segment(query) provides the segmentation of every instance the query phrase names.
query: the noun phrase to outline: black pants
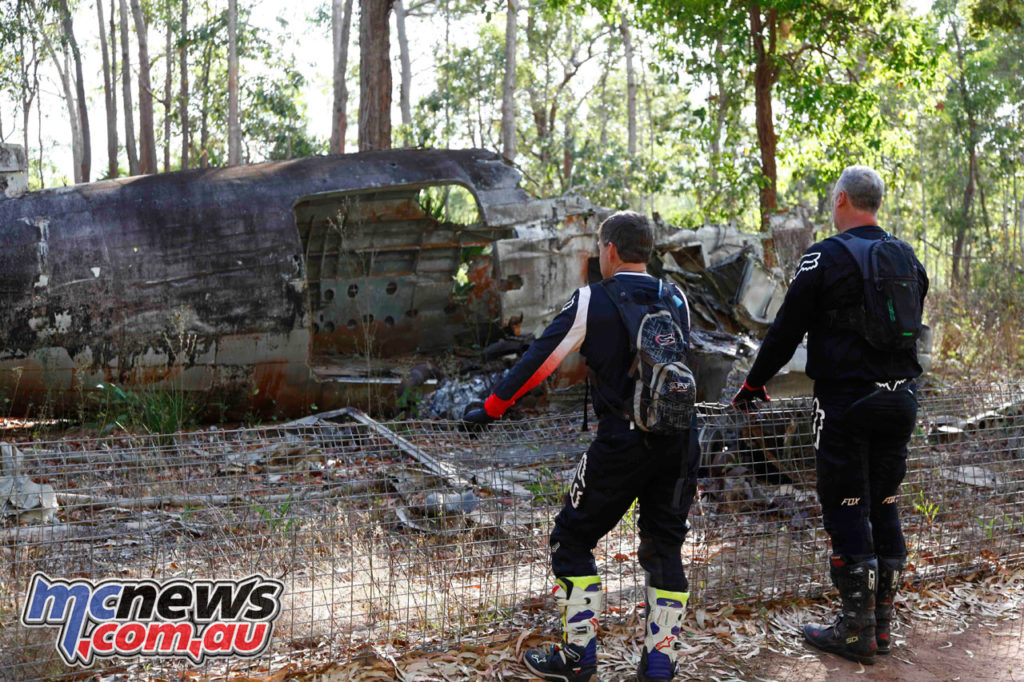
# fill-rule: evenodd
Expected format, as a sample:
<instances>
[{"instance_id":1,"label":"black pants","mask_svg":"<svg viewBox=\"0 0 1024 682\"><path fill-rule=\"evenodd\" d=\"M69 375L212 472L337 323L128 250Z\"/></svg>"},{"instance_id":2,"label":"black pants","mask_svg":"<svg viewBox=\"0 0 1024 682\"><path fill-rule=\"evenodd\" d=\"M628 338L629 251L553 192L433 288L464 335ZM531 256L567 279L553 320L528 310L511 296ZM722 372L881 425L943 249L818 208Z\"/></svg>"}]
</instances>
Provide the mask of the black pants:
<instances>
[{"instance_id":1,"label":"black pants","mask_svg":"<svg viewBox=\"0 0 1024 682\"><path fill-rule=\"evenodd\" d=\"M883 388L875 384L815 385L814 420L816 448L817 488L825 529L832 539L833 551L859 561L875 555L903 560L907 554L898 514L896 495L906 472L908 443L916 424L917 401L915 384L906 380L900 383L890 382Z\"/></svg>"},{"instance_id":2,"label":"black pants","mask_svg":"<svg viewBox=\"0 0 1024 682\"><path fill-rule=\"evenodd\" d=\"M672 591L686 591L688 587L681 559L681 550L687 530L686 519L695 494L700 457L696 428L691 428L688 434L673 436L657 436L627 430L621 425L602 421L596 438L579 462L563 508L557 516L550 538L552 567L555 577L595 575L597 570L592 551L600 539L613 529L635 500L638 500L639 562L650 575L650 585Z\"/></svg>"}]
</instances>

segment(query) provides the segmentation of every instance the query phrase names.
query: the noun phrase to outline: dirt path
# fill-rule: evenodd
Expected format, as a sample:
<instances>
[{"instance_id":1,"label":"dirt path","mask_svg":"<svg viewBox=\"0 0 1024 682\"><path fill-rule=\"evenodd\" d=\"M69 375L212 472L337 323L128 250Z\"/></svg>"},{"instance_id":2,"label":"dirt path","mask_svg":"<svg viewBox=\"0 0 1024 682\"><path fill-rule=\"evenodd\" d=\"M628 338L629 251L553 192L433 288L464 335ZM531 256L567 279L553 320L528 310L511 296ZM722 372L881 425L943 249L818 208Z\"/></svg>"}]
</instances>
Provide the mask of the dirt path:
<instances>
[{"instance_id":1,"label":"dirt path","mask_svg":"<svg viewBox=\"0 0 1024 682\"><path fill-rule=\"evenodd\" d=\"M968 680L1024 682L1024 623L1017 621L994 626L972 622L963 632L955 633L943 629L942 624L903 628L898 647L891 656L883 657L873 666L865 666L834 656L814 653L809 646L806 653L798 659L770 652L747 663L746 675L740 679L797 682L815 682L824 680L839 682L927 682Z\"/></svg>"}]
</instances>

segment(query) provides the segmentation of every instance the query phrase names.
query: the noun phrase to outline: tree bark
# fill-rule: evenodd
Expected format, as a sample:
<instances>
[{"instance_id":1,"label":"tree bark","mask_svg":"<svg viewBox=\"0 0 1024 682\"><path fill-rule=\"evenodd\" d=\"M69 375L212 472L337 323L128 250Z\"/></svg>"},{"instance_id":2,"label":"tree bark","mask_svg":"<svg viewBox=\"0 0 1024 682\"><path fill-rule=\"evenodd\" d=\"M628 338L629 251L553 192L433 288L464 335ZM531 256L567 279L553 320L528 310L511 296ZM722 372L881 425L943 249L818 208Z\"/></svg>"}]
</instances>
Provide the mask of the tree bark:
<instances>
[{"instance_id":1,"label":"tree bark","mask_svg":"<svg viewBox=\"0 0 1024 682\"><path fill-rule=\"evenodd\" d=\"M391 122L390 118L392 83L389 50L390 45L388 16L390 9L390 0L360 0L360 79L359 150L364 151L391 148Z\"/></svg>"},{"instance_id":2,"label":"tree bark","mask_svg":"<svg viewBox=\"0 0 1024 682\"><path fill-rule=\"evenodd\" d=\"M180 90L179 113L182 142L181 153L181 169L186 171L189 167L189 157L190 143L188 105L189 101L188 62L187 40L188 32L188 0L181 0L181 11L180 15L181 29L181 42L178 52L178 56L180 71Z\"/></svg>"},{"instance_id":3,"label":"tree bark","mask_svg":"<svg viewBox=\"0 0 1024 682\"><path fill-rule=\"evenodd\" d=\"M774 129L772 106L772 89L778 78L778 68L774 61L776 42L777 18L775 9L770 9L765 13L766 24L762 19L759 3L755 2L749 7L750 26L755 56L754 86L755 92L755 120L762 166L762 176L759 194L762 225L762 231L768 230L768 216L777 210L777 184L776 151L777 139ZM768 45L766 47L764 32L767 28Z\"/></svg>"},{"instance_id":4,"label":"tree bark","mask_svg":"<svg viewBox=\"0 0 1024 682\"><path fill-rule=\"evenodd\" d=\"M228 21L229 46L228 75L229 102L228 127L228 164L233 166L241 164L241 135L239 122L238 101L238 66L237 43L237 0L229 0Z\"/></svg>"},{"instance_id":5,"label":"tree bark","mask_svg":"<svg viewBox=\"0 0 1024 682\"><path fill-rule=\"evenodd\" d=\"M633 50L628 21L624 14L621 18L620 30L624 48L627 77L627 108L628 136L627 145L628 153L631 158L636 155L637 129L636 94L637 89L635 71L633 63Z\"/></svg>"},{"instance_id":6,"label":"tree bark","mask_svg":"<svg viewBox=\"0 0 1024 682\"><path fill-rule=\"evenodd\" d=\"M131 0L130 4L136 29L139 54L138 78L139 88L139 170L141 174L151 174L157 172L157 153L155 139L153 104L153 97L148 50L148 27L139 0Z\"/></svg>"},{"instance_id":7,"label":"tree bark","mask_svg":"<svg viewBox=\"0 0 1024 682\"><path fill-rule=\"evenodd\" d=\"M208 41L204 48L204 56L201 86L202 100L200 132L200 167L205 168L209 167L209 151L208 147L209 137L208 131L209 105L209 76L212 59L212 47Z\"/></svg>"},{"instance_id":8,"label":"tree bark","mask_svg":"<svg viewBox=\"0 0 1024 682\"><path fill-rule=\"evenodd\" d=\"M409 146L411 139L411 130L412 124L410 96L412 74L405 20L406 16L402 0L393 0L393 6L396 17L396 32L399 45L399 52L401 69L400 74L400 110L403 129L402 146Z\"/></svg>"},{"instance_id":9,"label":"tree bark","mask_svg":"<svg viewBox=\"0 0 1024 682\"><path fill-rule=\"evenodd\" d=\"M515 93L517 60L516 62L517 40L517 15L518 7L517 0L507 0L507 7L505 41L505 65L503 83L502 116L501 123L501 139L503 156L510 161L514 161L516 153L515 118Z\"/></svg>"},{"instance_id":10,"label":"tree bark","mask_svg":"<svg viewBox=\"0 0 1024 682\"><path fill-rule=\"evenodd\" d=\"M128 13L127 0L119 0L119 17L121 40L121 58L122 80L126 151L129 163L129 175L133 176L139 174L139 164L134 125L134 110L131 89L131 75L128 24L127 19Z\"/></svg>"},{"instance_id":11,"label":"tree bark","mask_svg":"<svg viewBox=\"0 0 1024 682\"><path fill-rule=\"evenodd\" d=\"M22 56L18 63L20 79L20 96L22 108L22 140L27 161L30 157L29 136L29 126L32 104L39 91L38 70L40 60L40 54L36 31L19 31L18 35L19 51ZM16 7L17 19L20 24L24 25L27 20L24 15L25 6L23 2L19 1ZM27 33L31 35L31 60L26 49L25 38ZM29 75L30 67L32 71L31 86Z\"/></svg>"},{"instance_id":12,"label":"tree bark","mask_svg":"<svg viewBox=\"0 0 1024 682\"><path fill-rule=\"evenodd\" d=\"M165 65L164 108L163 172L170 172L170 147L172 107L173 54L173 29L171 0L165 0L166 19L165 46Z\"/></svg>"},{"instance_id":13,"label":"tree bark","mask_svg":"<svg viewBox=\"0 0 1024 682\"><path fill-rule=\"evenodd\" d=\"M66 0L61 0L60 7L64 34L67 40L73 56L75 67L75 83L78 117L81 140L81 155L79 161L79 182L88 182L91 174L91 141L81 55L77 41L74 34L72 17Z\"/></svg>"},{"instance_id":14,"label":"tree bark","mask_svg":"<svg viewBox=\"0 0 1024 682\"><path fill-rule=\"evenodd\" d=\"M967 238L973 227L972 206L976 189L977 165L977 128L973 104L967 88L964 60L964 52L955 23L951 30L957 49L956 54L959 92L966 118L967 127L965 145L968 157L968 175L961 206L961 219L956 231L953 249L952 275L954 286L970 288L970 262L963 263L965 256L964 251ZM962 132L962 126L957 125L958 132Z\"/></svg>"},{"instance_id":15,"label":"tree bark","mask_svg":"<svg viewBox=\"0 0 1024 682\"><path fill-rule=\"evenodd\" d=\"M106 27L103 14L103 5L102 0L97 0L96 4L102 59L104 83L103 81L106 121L108 166L108 178L118 178L118 160L117 119L116 104L113 99L113 89L111 81L110 58L106 33Z\"/></svg>"},{"instance_id":16,"label":"tree bark","mask_svg":"<svg viewBox=\"0 0 1024 682\"><path fill-rule=\"evenodd\" d=\"M330 153L345 153L345 138L347 130L347 109L348 91L346 78L353 0L332 0L332 34L334 49L333 104L332 127L330 146Z\"/></svg>"},{"instance_id":17,"label":"tree bark","mask_svg":"<svg viewBox=\"0 0 1024 682\"><path fill-rule=\"evenodd\" d=\"M118 57L118 40L117 23L116 0L110 0L108 29L110 57L110 70L111 98L114 121L114 126L115 134L117 133L118 119L118 92L117 85L119 70ZM118 164L117 176L120 174L120 169ZM116 140L118 147L120 142ZM102 0L97 0L97 2L102 2Z\"/></svg>"}]
</instances>

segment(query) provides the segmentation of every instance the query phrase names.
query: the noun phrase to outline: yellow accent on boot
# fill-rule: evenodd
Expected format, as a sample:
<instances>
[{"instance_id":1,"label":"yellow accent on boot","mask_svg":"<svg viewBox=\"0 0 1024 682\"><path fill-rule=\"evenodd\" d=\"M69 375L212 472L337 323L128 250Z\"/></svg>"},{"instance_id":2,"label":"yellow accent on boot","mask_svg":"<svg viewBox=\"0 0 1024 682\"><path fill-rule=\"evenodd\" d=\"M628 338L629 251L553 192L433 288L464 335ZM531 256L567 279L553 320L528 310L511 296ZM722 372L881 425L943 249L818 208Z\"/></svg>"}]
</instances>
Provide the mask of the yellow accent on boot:
<instances>
[{"instance_id":1,"label":"yellow accent on boot","mask_svg":"<svg viewBox=\"0 0 1024 682\"><path fill-rule=\"evenodd\" d=\"M677 664L681 655L682 644L678 636L681 630L690 593L665 590L649 586L647 590L647 599L648 613L645 628L644 646L649 656L657 652L667 655L673 666Z\"/></svg>"},{"instance_id":2,"label":"yellow accent on boot","mask_svg":"<svg viewBox=\"0 0 1024 682\"><path fill-rule=\"evenodd\" d=\"M554 592L556 603L561 612L563 639L566 643L584 646L596 635L598 617L602 608L603 594L600 588L601 580L599 576L564 577L556 579L556 586ZM578 613L588 610L593 612L592 618L569 624ZM598 589L586 590L597 584Z\"/></svg>"},{"instance_id":3,"label":"yellow accent on boot","mask_svg":"<svg viewBox=\"0 0 1024 682\"><path fill-rule=\"evenodd\" d=\"M678 608L686 608L690 594L689 592L676 592L653 587L648 587L648 606L652 607L656 604L658 599L664 599L679 602Z\"/></svg>"}]
</instances>

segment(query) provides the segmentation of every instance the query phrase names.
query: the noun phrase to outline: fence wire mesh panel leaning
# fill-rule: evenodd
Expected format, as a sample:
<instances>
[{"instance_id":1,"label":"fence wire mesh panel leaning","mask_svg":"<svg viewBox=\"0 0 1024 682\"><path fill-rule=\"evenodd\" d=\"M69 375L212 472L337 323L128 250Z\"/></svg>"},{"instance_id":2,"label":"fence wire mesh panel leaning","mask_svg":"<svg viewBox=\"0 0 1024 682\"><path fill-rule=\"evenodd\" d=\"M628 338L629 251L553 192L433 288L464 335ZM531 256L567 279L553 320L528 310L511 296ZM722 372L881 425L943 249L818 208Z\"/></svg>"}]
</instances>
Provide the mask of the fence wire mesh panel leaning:
<instances>
[{"instance_id":1,"label":"fence wire mesh panel leaning","mask_svg":"<svg viewBox=\"0 0 1024 682\"><path fill-rule=\"evenodd\" d=\"M429 648L508 635L521 628L556 630L546 539L578 461L594 433L581 433L579 413L497 423L483 433L465 432L457 423L420 421L379 423L352 409L271 428L199 431L168 436L129 436L1 445L0 677L45 680L75 673L58 651L61 626L28 627L21 623L30 587L38 574L67 581L153 581L159 588L173 581L238 581L256 574L282 584L270 647L253 659L217 658L217 642L202 650L209 655L201 665L186 658L98 658L90 663L114 678L158 670L269 668L305 649L323 660L345 661L372 644ZM702 466L684 554L694 605L818 595L828 588L826 561L829 547L815 493L813 412L810 399L778 400L747 416L718 403L700 406ZM908 577L918 580L957 576L991 565L1024 565L1024 386L1005 385L924 392L899 502L909 548ZM606 619L625 618L643 598L644 576L636 561L636 513L634 508L594 551L607 593ZM81 628L83 640L99 626L96 614L116 615L101 602ZM109 641L129 646L142 634L110 630ZM126 615L146 620L141 598ZM73 598L50 613L75 612ZM228 621L229 603L215 614Z\"/></svg>"}]
</instances>

